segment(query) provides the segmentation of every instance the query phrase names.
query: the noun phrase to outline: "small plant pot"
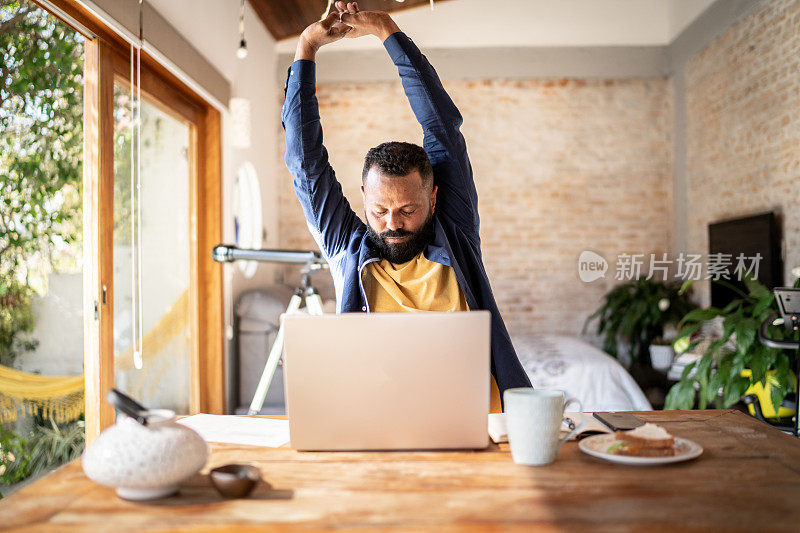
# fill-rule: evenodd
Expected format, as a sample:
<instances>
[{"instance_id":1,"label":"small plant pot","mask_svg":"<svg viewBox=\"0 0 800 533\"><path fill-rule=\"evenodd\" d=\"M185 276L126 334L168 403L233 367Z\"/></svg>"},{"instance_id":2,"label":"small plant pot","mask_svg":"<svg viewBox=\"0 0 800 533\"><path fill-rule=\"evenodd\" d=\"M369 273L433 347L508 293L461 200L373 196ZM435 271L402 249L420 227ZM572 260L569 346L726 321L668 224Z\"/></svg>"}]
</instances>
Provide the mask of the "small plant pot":
<instances>
[{"instance_id":1,"label":"small plant pot","mask_svg":"<svg viewBox=\"0 0 800 533\"><path fill-rule=\"evenodd\" d=\"M649 349L650 353L652 367L657 370L664 371L668 370L671 366L674 358L675 353L671 345L650 345Z\"/></svg>"}]
</instances>

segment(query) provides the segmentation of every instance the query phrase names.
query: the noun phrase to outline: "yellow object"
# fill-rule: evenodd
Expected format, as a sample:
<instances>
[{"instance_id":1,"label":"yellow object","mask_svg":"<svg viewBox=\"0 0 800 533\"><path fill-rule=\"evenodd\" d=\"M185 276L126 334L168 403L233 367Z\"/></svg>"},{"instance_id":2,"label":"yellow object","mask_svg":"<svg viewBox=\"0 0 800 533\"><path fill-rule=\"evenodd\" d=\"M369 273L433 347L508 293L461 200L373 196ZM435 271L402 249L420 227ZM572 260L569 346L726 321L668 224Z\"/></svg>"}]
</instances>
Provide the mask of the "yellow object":
<instances>
[{"instance_id":1,"label":"yellow object","mask_svg":"<svg viewBox=\"0 0 800 533\"><path fill-rule=\"evenodd\" d=\"M371 311L380 312L437 311L468 311L468 306L456 280L453 268L428 260L420 253L413 259L403 264L395 265L385 259L367 264L364 286Z\"/></svg>"},{"instance_id":2,"label":"yellow object","mask_svg":"<svg viewBox=\"0 0 800 533\"><path fill-rule=\"evenodd\" d=\"M370 263L365 267L364 286L370 310L374 312L469 311L464 296L458 285L453 268L428 260L421 253L406 263L396 265L385 259ZM499 390L494 379L490 374L491 405L490 412L501 412L501 406Z\"/></svg>"},{"instance_id":3,"label":"yellow object","mask_svg":"<svg viewBox=\"0 0 800 533\"><path fill-rule=\"evenodd\" d=\"M175 301L150 330L144 336L141 343L143 358L148 359L164 351L171 341L185 331L189 321L189 292L187 288ZM123 353L115 357L115 368L116 372L134 369L133 362L133 345Z\"/></svg>"},{"instance_id":4,"label":"yellow object","mask_svg":"<svg viewBox=\"0 0 800 533\"><path fill-rule=\"evenodd\" d=\"M118 379L121 374L125 376L125 392L143 403L157 402L157 392L159 388L172 386L167 377L175 374L174 370L185 375L189 372L189 359L191 350L190 317L190 292L187 288L172 304L144 336L141 343L144 371L135 369L133 362L133 346L128 347L125 352L116 355L114 359L115 373Z\"/></svg>"},{"instance_id":5,"label":"yellow object","mask_svg":"<svg viewBox=\"0 0 800 533\"><path fill-rule=\"evenodd\" d=\"M490 373L490 413L499 413L503 412L501 402L499 389L493 376Z\"/></svg>"},{"instance_id":6,"label":"yellow object","mask_svg":"<svg viewBox=\"0 0 800 533\"><path fill-rule=\"evenodd\" d=\"M23 372L0 365L0 422L8 422L16 420L20 414L35 414L40 410L44 417L53 419L57 422L67 422L77 419L84 411L84 379L83 375L62 377L45 376Z\"/></svg>"},{"instance_id":7,"label":"yellow object","mask_svg":"<svg viewBox=\"0 0 800 533\"><path fill-rule=\"evenodd\" d=\"M752 394L756 396L759 402L763 416L768 419L781 418L788 418L794 415L796 411L780 406L776 415L774 407L771 400L771 392L773 384L776 384L775 374L775 370L769 370L766 376L766 386L762 386L760 382L753 384L746 390L745 395ZM749 369L744 369L741 373L742 377L751 378L753 372ZM795 388L797 387L797 382L795 374L791 371L791 378ZM748 405L748 410L752 416L755 416L755 411L753 405Z\"/></svg>"},{"instance_id":8,"label":"yellow object","mask_svg":"<svg viewBox=\"0 0 800 533\"><path fill-rule=\"evenodd\" d=\"M681 354L687 350L691 344L689 335L681 338L677 340L673 343L673 348L676 354Z\"/></svg>"}]
</instances>

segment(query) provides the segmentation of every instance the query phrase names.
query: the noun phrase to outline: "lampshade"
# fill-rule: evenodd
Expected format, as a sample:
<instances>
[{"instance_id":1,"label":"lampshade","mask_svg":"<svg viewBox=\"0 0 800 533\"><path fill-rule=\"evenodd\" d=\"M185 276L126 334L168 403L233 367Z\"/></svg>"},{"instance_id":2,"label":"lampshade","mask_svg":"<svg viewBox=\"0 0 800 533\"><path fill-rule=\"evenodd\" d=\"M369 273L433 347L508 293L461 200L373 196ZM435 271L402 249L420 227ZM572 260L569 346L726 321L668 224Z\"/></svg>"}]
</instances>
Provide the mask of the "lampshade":
<instances>
[{"instance_id":1,"label":"lampshade","mask_svg":"<svg viewBox=\"0 0 800 533\"><path fill-rule=\"evenodd\" d=\"M251 133L250 104L249 100L245 98L234 97L229 100L229 105L231 117L231 141L234 148L245 149L251 147Z\"/></svg>"}]
</instances>

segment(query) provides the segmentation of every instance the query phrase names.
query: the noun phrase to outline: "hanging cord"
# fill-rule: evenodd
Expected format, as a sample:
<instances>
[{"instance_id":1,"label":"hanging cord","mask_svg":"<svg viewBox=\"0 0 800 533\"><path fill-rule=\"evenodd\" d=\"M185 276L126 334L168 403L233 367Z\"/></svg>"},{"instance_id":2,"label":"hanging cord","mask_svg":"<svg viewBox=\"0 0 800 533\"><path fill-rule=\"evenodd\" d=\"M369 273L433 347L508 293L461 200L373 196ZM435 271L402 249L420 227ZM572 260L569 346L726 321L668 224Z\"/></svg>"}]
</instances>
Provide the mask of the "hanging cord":
<instances>
[{"instance_id":1,"label":"hanging cord","mask_svg":"<svg viewBox=\"0 0 800 533\"><path fill-rule=\"evenodd\" d=\"M245 0L241 0L240 7L239 23L239 27L240 41L244 43L244 27L245 5Z\"/></svg>"},{"instance_id":2,"label":"hanging cord","mask_svg":"<svg viewBox=\"0 0 800 533\"><path fill-rule=\"evenodd\" d=\"M134 368L143 369L143 311L142 288L142 211L141 188L141 170L142 166L141 155L142 118L141 113L142 102L141 97L141 52L143 45L143 0L139 0L139 45L137 49L136 66L136 124L137 130L136 141L137 145L136 156L136 190L137 200L136 233L137 238L134 255L136 279L136 302L138 306L137 316L133 319L137 334L134 338L133 349Z\"/></svg>"},{"instance_id":3,"label":"hanging cord","mask_svg":"<svg viewBox=\"0 0 800 533\"><path fill-rule=\"evenodd\" d=\"M237 50L237 56L240 60L246 58L248 53L247 46L244 33L245 29L245 0L241 0L240 6L239 21L239 35L240 39L239 43L239 47Z\"/></svg>"},{"instance_id":4,"label":"hanging cord","mask_svg":"<svg viewBox=\"0 0 800 533\"><path fill-rule=\"evenodd\" d=\"M135 82L134 59L135 59L134 46L130 45L130 98L129 102L130 110L130 128L131 132L130 145L130 213L131 235L131 327L132 345L135 349L136 343L136 310L136 272L134 259L136 239L135 220L136 198L135 184L136 156L136 138ZM139 369L141 358L134 355L134 366ZM134 348L134 354L138 353Z\"/></svg>"}]
</instances>

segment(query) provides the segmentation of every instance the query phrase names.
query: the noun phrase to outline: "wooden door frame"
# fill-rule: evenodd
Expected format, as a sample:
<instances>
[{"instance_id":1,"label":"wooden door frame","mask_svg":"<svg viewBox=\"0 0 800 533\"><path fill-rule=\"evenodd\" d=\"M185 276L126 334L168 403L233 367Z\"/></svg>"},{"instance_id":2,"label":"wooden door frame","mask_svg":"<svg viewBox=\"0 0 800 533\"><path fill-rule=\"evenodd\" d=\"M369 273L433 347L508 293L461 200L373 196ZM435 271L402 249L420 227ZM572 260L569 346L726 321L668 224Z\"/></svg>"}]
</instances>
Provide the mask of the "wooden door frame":
<instances>
[{"instance_id":1,"label":"wooden door frame","mask_svg":"<svg viewBox=\"0 0 800 533\"><path fill-rule=\"evenodd\" d=\"M114 410L103 398L114 382L113 308L113 254L102 253L103 248L113 241L113 195L114 159L113 144L100 141L113 133L113 114L103 110L113 109L113 84L112 49L102 41L86 39L84 50L84 134L83 157L83 211L84 251L83 281L85 412L85 429L88 444L101 430L114 422Z\"/></svg>"},{"instance_id":2,"label":"wooden door frame","mask_svg":"<svg viewBox=\"0 0 800 533\"><path fill-rule=\"evenodd\" d=\"M114 422L114 412L104 397L114 385L113 303L113 192L114 188L113 95L115 78L126 80L130 77L130 45L74 0L50 0L51 4L84 27L77 30L85 35L84 94L84 176L83 180L84 224L84 356L87 442L91 442L106 427ZM141 57L141 90L167 111L191 124L190 191L190 321L192 334L190 412L225 413L222 266L212 261L211 250L222 238L222 195L221 119L220 112L143 51ZM39 4L43 9L50 10L48 4Z\"/></svg>"}]
</instances>

